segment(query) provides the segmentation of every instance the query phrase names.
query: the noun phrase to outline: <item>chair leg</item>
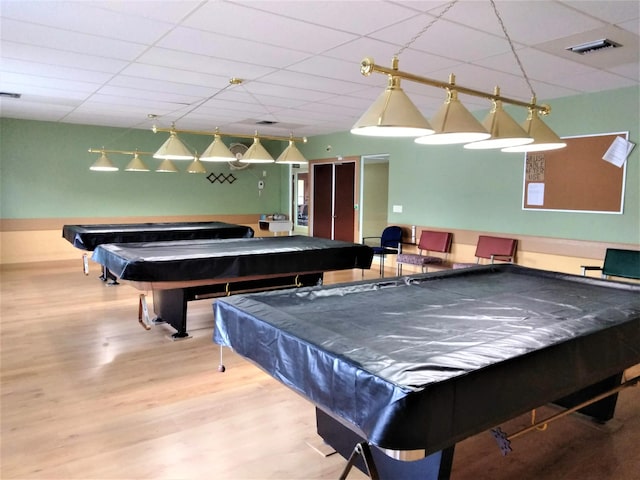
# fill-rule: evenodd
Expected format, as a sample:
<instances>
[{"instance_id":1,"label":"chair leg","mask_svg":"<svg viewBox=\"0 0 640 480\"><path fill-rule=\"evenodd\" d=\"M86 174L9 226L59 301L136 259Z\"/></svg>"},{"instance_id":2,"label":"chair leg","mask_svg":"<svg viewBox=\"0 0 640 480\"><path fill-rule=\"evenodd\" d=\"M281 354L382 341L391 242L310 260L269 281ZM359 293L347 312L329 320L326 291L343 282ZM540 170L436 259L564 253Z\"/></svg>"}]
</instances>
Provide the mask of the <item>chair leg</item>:
<instances>
[{"instance_id":1,"label":"chair leg","mask_svg":"<svg viewBox=\"0 0 640 480\"><path fill-rule=\"evenodd\" d=\"M382 278L384 278L384 265L385 255L381 255L380 258L380 273Z\"/></svg>"}]
</instances>

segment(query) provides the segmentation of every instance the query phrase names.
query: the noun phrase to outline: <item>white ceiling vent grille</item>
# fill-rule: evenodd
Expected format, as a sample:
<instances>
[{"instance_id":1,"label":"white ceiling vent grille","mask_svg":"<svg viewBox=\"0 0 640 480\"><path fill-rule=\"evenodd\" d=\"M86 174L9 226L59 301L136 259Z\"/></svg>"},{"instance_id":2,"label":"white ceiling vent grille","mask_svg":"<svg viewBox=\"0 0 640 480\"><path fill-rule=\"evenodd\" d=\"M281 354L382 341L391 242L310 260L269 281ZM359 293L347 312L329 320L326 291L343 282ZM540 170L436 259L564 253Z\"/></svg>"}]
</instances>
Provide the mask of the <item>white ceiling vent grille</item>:
<instances>
[{"instance_id":1,"label":"white ceiling vent grille","mask_svg":"<svg viewBox=\"0 0 640 480\"><path fill-rule=\"evenodd\" d=\"M566 50L582 55L585 55L597 51L605 49L612 49L617 48L622 46L621 44L605 38L584 43L570 47L566 48Z\"/></svg>"}]
</instances>

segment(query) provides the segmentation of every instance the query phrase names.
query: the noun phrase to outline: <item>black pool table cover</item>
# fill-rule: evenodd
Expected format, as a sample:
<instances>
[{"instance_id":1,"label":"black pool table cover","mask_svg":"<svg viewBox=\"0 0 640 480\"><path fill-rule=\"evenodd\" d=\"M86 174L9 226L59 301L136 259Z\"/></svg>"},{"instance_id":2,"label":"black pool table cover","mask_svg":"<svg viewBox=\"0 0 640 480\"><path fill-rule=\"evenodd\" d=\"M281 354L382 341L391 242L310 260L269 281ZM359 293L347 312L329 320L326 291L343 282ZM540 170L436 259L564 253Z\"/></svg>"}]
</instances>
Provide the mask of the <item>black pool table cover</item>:
<instances>
[{"instance_id":1,"label":"black pool table cover","mask_svg":"<svg viewBox=\"0 0 640 480\"><path fill-rule=\"evenodd\" d=\"M98 245L113 243L147 242L181 240L210 239L239 238L251 238L254 234L253 228L246 226L213 221L214 222L175 222L124 224L67 225L63 226L62 236L75 247L82 250L93 251Z\"/></svg>"},{"instance_id":2,"label":"black pool table cover","mask_svg":"<svg viewBox=\"0 0 640 480\"><path fill-rule=\"evenodd\" d=\"M640 286L530 269L513 265L478 267L378 281L365 281L339 285L241 295L217 300L214 305L215 327L214 340L254 362L272 376L312 401L315 405L378 447L396 450L424 450L428 455L516 416L602 380L640 362Z\"/></svg>"},{"instance_id":3,"label":"black pool table cover","mask_svg":"<svg viewBox=\"0 0 640 480\"><path fill-rule=\"evenodd\" d=\"M300 272L320 272L355 268L370 269L373 253L370 247L360 244L307 236L283 236L252 238L141 243L109 244L96 246L91 259L101 264L120 279L141 282L172 282L235 278L251 276L289 274Z\"/></svg>"}]
</instances>

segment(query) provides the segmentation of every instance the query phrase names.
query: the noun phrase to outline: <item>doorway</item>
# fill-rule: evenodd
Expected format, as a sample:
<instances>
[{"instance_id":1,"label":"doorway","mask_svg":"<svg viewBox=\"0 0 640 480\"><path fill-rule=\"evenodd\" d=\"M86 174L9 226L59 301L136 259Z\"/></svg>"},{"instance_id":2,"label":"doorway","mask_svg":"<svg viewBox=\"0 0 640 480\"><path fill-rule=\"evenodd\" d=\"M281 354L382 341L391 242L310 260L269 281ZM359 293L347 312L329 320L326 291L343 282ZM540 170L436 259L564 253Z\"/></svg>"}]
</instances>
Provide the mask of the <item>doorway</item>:
<instances>
[{"instance_id":1,"label":"doorway","mask_svg":"<svg viewBox=\"0 0 640 480\"><path fill-rule=\"evenodd\" d=\"M312 164L312 236L353 242L355 237L356 223L355 211L357 207L356 198L356 160L340 160L333 162Z\"/></svg>"},{"instance_id":2,"label":"doorway","mask_svg":"<svg viewBox=\"0 0 640 480\"><path fill-rule=\"evenodd\" d=\"M290 190L291 194L290 199L291 204L290 213L290 217L293 223L293 229L296 234L308 235L309 229L310 182L308 165L294 165L291 169L291 186Z\"/></svg>"},{"instance_id":3,"label":"doorway","mask_svg":"<svg viewBox=\"0 0 640 480\"><path fill-rule=\"evenodd\" d=\"M373 237L380 236L382 231L388 224L388 203L389 167L389 156L385 154L362 156L361 168L360 227L361 235L359 240L365 237Z\"/></svg>"}]
</instances>

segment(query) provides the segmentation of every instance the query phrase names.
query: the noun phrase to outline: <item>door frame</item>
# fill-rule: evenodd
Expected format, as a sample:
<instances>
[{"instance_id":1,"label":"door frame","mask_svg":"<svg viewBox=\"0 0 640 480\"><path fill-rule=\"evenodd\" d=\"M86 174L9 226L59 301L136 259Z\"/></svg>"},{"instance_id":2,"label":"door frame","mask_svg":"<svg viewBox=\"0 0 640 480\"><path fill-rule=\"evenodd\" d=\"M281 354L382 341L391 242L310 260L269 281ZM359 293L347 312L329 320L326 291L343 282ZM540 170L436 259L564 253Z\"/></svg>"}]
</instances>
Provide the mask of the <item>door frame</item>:
<instances>
[{"instance_id":1,"label":"door frame","mask_svg":"<svg viewBox=\"0 0 640 480\"><path fill-rule=\"evenodd\" d=\"M361 215L359 214L361 197L360 191L361 179L361 156L349 156L345 157L339 156L330 158L318 159L309 161L309 174L310 190L309 213L309 235L314 236L313 227L313 210L314 212L313 200L315 192L314 170L312 165L329 164L333 165L347 163L354 163L354 197L353 201L354 209L358 211L354 216L353 235L354 240L361 238L360 227Z\"/></svg>"}]
</instances>

